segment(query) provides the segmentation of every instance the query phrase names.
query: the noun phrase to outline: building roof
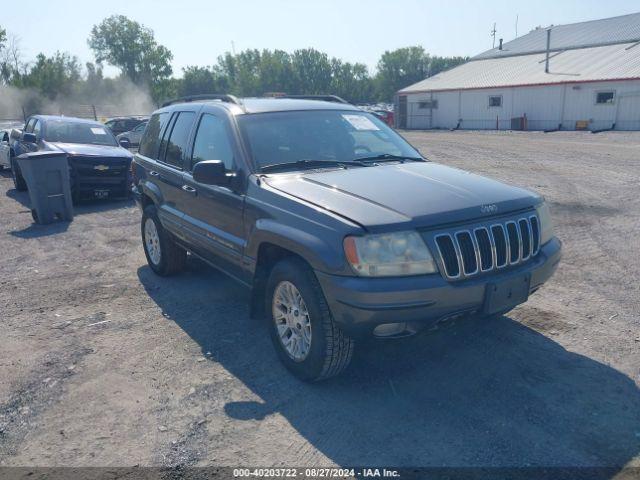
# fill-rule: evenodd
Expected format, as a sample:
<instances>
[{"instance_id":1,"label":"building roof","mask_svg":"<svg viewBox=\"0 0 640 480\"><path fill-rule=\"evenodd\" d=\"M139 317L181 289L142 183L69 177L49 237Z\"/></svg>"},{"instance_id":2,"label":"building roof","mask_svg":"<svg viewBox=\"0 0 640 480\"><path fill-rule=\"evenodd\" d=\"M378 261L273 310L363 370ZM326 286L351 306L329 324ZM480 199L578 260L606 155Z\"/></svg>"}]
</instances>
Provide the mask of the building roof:
<instances>
[{"instance_id":1,"label":"building roof","mask_svg":"<svg viewBox=\"0 0 640 480\"><path fill-rule=\"evenodd\" d=\"M473 57L472 60L491 58L498 58L546 51L547 29L551 29L551 51L626 43L634 43L640 41L640 12L627 15L577 23L538 28L522 36L503 44L502 50L496 47Z\"/></svg>"},{"instance_id":2,"label":"building roof","mask_svg":"<svg viewBox=\"0 0 640 480\"><path fill-rule=\"evenodd\" d=\"M469 62L402 89L399 93L541 85L616 80L640 79L640 13L613 18L551 27L551 51L549 65L549 73L545 73L546 41L546 29L538 29L504 44L502 50L493 49L472 58Z\"/></svg>"},{"instance_id":3,"label":"building roof","mask_svg":"<svg viewBox=\"0 0 640 480\"><path fill-rule=\"evenodd\" d=\"M564 51L550 54L549 73L545 73L545 53L472 61L424 80L401 90L400 93L468 89L489 88L587 82L606 80L617 80L640 79L640 45L630 44L623 44Z\"/></svg>"}]
</instances>

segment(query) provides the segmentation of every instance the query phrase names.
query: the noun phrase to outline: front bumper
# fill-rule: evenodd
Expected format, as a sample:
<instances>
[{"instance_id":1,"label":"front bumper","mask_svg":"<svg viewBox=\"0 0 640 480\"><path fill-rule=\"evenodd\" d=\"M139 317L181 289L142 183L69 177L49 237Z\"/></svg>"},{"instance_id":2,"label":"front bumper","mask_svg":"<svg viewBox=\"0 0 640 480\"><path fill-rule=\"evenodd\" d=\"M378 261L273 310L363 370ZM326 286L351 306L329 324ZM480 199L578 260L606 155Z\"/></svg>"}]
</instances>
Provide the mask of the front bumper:
<instances>
[{"instance_id":1,"label":"front bumper","mask_svg":"<svg viewBox=\"0 0 640 480\"><path fill-rule=\"evenodd\" d=\"M389 323L407 323L418 329L430 326L443 319L457 315L477 313L483 309L486 286L490 283L498 282L527 273L531 273L530 293L534 292L553 275L561 258L561 243L556 237L542 246L538 255L526 263L503 272L489 274L476 278L455 282L448 282L439 274L408 277L374 278L337 276L315 271L337 324L350 335L357 336L371 335L377 325Z\"/></svg>"}]
</instances>

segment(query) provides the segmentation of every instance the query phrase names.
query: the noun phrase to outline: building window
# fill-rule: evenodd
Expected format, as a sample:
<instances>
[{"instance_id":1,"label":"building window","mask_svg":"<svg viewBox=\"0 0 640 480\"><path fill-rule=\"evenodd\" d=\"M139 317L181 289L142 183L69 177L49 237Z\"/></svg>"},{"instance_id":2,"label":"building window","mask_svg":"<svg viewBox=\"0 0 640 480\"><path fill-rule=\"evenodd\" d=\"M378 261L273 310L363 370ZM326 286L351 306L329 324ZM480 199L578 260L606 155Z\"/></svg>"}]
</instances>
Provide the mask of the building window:
<instances>
[{"instance_id":1,"label":"building window","mask_svg":"<svg viewBox=\"0 0 640 480\"><path fill-rule=\"evenodd\" d=\"M615 93L614 91L603 91L601 92L596 92L596 104L612 104L614 103Z\"/></svg>"},{"instance_id":2,"label":"building window","mask_svg":"<svg viewBox=\"0 0 640 480\"><path fill-rule=\"evenodd\" d=\"M501 107L502 105L502 97L501 95L497 95L495 96L489 96L489 107Z\"/></svg>"},{"instance_id":3,"label":"building window","mask_svg":"<svg viewBox=\"0 0 640 480\"><path fill-rule=\"evenodd\" d=\"M418 108L421 109L437 109L438 107L438 101L436 100L430 100L428 101L422 101L418 103Z\"/></svg>"}]
</instances>

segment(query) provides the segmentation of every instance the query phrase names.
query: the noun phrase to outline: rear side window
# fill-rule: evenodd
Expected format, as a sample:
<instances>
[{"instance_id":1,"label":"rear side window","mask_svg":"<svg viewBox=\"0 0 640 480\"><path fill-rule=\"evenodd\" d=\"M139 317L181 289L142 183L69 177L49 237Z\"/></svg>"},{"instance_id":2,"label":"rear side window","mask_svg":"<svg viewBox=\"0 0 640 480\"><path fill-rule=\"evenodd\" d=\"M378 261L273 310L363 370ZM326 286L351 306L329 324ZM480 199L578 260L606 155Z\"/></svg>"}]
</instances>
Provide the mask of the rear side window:
<instances>
[{"instance_id":1,"label":"rear side window","mask_svg":"<svg viewBox=\"0 0 640 480\"><path fill-rule=\"evenodd\" d=\"M166 152L164 162L181 168L185 159L190 131L195 118L195 112L180 112L174 124L166 146Z\"/></svg>"},{"instance_id":2,"label":"rear side window","mask_svg":"<svg viewBox=\"0 0 640 480\"><path fill-rule=\"evenodd\" d=\"M191 167L202 161L209 160L219 160L223 162L227 170L234 170L234 165L233 150L229 138L226 126L222 120L214 115L204 114L201 119L198 128L195 139Z\"/></svg>"},{"instance_id":3,"label":"rear side window","mask_svg":"<svg viewBox=\"0 0 640 480\"><path fill-rule=\"evenodd\" d=\"M153 159L157 159L160 145L160 142L164 129L170 118L170 112L166 112L164 113L156 114L152 115L147 128L141 140L139 150L140 154Z\"/></svg>"}]
</instances>

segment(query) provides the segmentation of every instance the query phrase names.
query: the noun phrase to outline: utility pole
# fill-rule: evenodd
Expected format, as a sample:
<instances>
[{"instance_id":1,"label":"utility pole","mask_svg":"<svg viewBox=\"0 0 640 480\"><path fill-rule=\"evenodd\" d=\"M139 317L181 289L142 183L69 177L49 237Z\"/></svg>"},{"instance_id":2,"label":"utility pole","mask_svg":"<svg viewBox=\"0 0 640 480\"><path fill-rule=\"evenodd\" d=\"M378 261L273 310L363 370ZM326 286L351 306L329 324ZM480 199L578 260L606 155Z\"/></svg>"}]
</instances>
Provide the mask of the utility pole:
<instances>
[{"instance_id":1,"label":"utility pole","mask_svg":"<svg viewBox=\"0 0 640 480\"><path fill-rule=\"evenodd\" d=\"M496 32L496 23L493 24L493 28L490 33L490 35L493 37L493 41L492 48L495 48L495 44Z\"/></svg>"},{"instance_id":2,"label":"utility pole","mask_svg":"<svg viewBox=\"0 0 640 480\"><path fill-rule=\"evenodd\" d=\"M515 36L517 39L518 33L518 21L519 17L517 13L516 17L515 26Z\"/></svg>"},{"instance_id":3,"label":"utility pole","mask_svg":"<svg viewBox=\"0 0 640 480\"><path fill-rule=\"evenodd\" d=\"M233 40L231 42L232 52L234 56L236 55L235 46L235 44Z\"/></svg>"}]
</instances>

